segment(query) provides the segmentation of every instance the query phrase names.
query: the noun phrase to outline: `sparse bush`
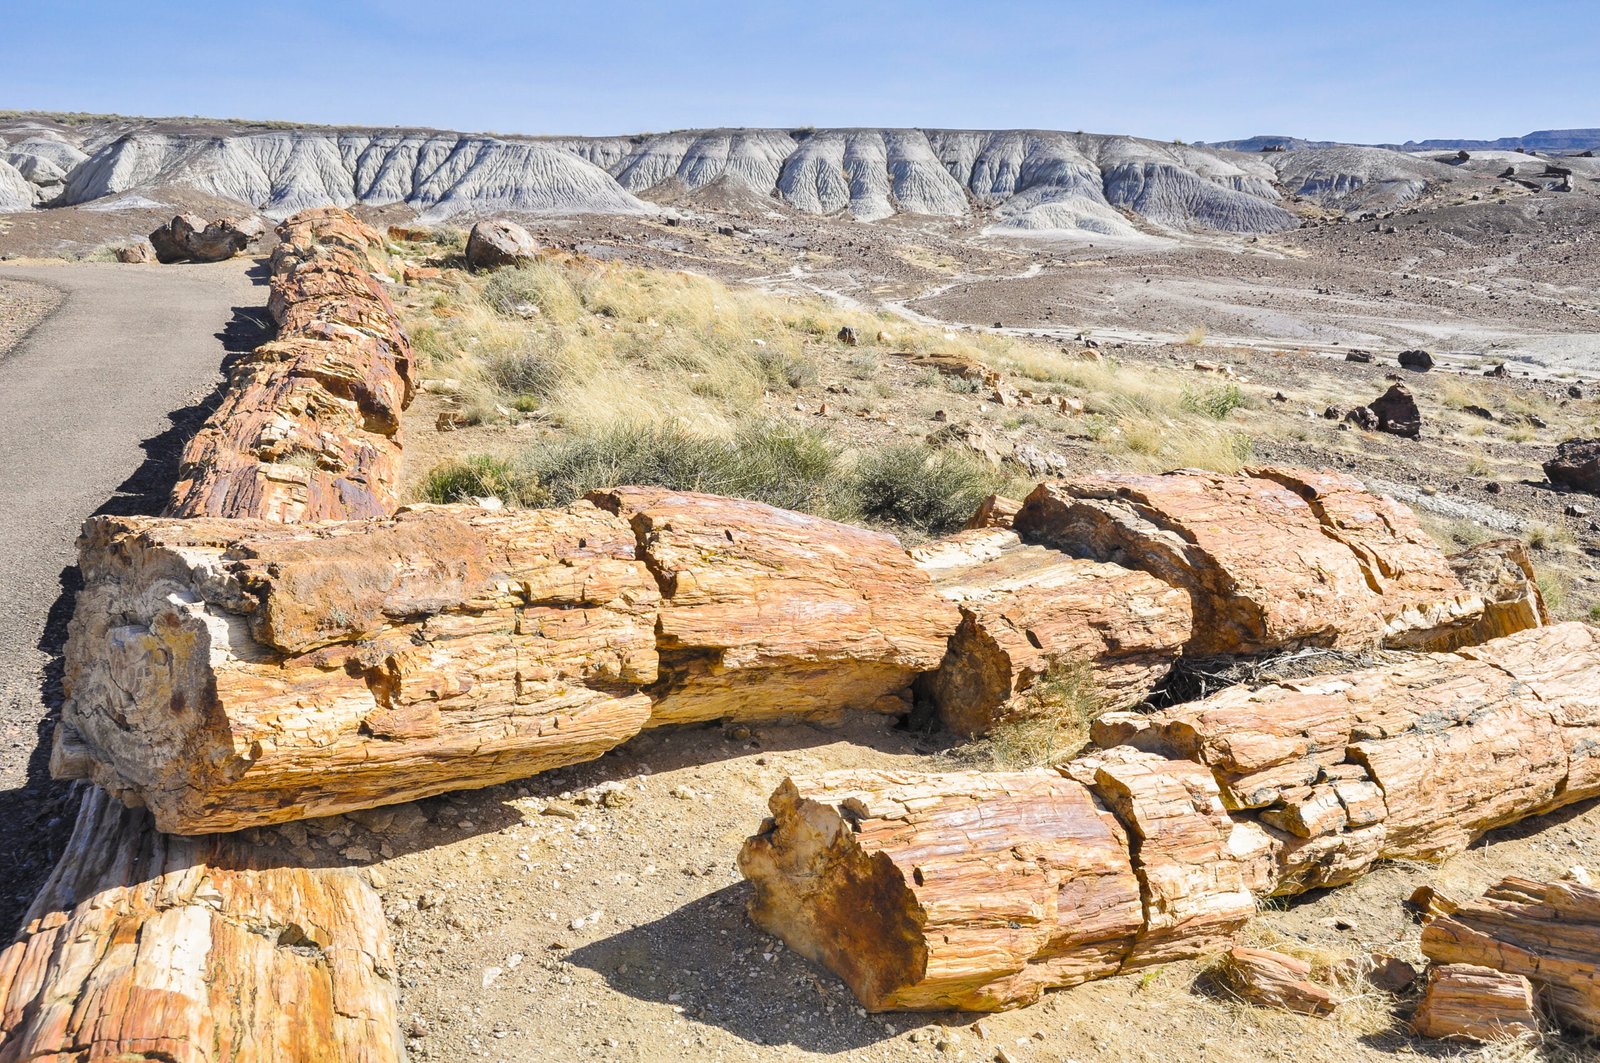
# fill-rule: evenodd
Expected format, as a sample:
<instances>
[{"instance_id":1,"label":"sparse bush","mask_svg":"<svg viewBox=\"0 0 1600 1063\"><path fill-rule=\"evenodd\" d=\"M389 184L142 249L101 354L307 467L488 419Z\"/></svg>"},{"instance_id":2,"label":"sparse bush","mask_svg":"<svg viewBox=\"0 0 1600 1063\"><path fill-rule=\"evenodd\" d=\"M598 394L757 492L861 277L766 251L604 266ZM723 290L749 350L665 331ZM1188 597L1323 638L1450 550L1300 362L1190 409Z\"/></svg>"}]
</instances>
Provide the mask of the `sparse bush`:
<instances>
[{"instance_id":1,"label":"sparse bush","mask_svg":"<svg viewBox=\"0 0 1600 1063\"><path fill-rule=\"evenodd\" d=\"M1208 334L1207 328L1203 325L1196 325L1189 330L1182 341L1185 346L1198 347L1203 345Z\"/></svg>"},{"instance_id":2,"label":"sparse bush","mask_svg":"<svg viewBox=\"0 0 1600 1063\"><path fill-rule=\"evenodd\" d=\"M979 458L958 451L934 449L919 443L902 443L871 451L858 456L852 479L855 508L867 519L905 525L936 536L961 527L987 495L1003 490L1008 477Z\"/></svg>"},{"instance_id":3,"label":"sparse bush","mask_svg":"<svg viewBox=\"0 0 1600 1063\"><path fill-rule=\"evenodd\" d=\"M941 374L941 384L946 391L957 394L976 394L982 390L982 381L976 378L956 376Z\"/></svg>"},{"instance_id":4,"label":"sparse bush","mask_svg":"<svg viewBox=\"0 0 1600 1063\"><path fill-rule=\"evenodd\" d=\"M1180 401L1181 407L1186 411L1202 414L1217 420L1225 420L1235 410L1248 404L1247 398L1239 386L1233 382L1201 393L1185 390Z\"/></svg>"},{"instance_id":5,"label":"sparse bush","mask_svg":"<svg viewBox=\"0 0 1600 1063\"><path fill-rule=\"evenodd\" d=\"M556 323L570 323L577 320L583 309L582 300L565 273L558 267L546 262L533 262L510 269L502 269L494 272L483 288L483 299L489 306L502 315L522 317L529 316L528 308L535 308L539 314Z\"/></svg>"},{"instance_id":6,"label":"sparse bush","mask_svg":"<svg viewBox=\"0 0 1600 1063\"><path fill-rule=\"evenodd\" d=\"M544 352L528 348L492 355L486 360L485 369L489 378L496 387L512 396L544 396L550 394L563 378L559 364Z\"/></svg>"},{"instance_id":7,"label":"sparse bush","mask_svg":"<svg viewBox=\"0 0 1600 1063\"><path fill-rule=\"evenodd\" d=\"M489 455L472 455L460 460L447 462L431 470L423 484L422 492L426 501L438 503L456 503L482 497L496 497L508 505L534 506L546 503L548 495L539 484L537 476L532 470L505 459Z\"/></svg>"},{"instance_id":8,"label":"sparse bush","mask_svg":"<svg viewBox=\"0 0 1600 1063\"><path fill-rule=\"evenodd\" d=\"M1068 662L1053 657L1043 673L1020 695L1010 715L993 730L987 740L988 753L995 769L1011 770L1061 762L1077 754L1089 741L1091 724L1105 709L1105 700L1095 684L1092 668L1084 662Z\"/></svg>"},{"instance_id":9,"label":"sparse bush","mask_svg":"<svg viewBox=\"0 0 1600 1063\"><path fill-rule=\"evenodd\" d=\"M821 433L780 421L762 421L747 426L731 440L709 438L676 425L620 425L591 434L573 435L534 452L529 459L556 504L566 503L595 489L621 485L647 485L753 499L781 507L826 515L838 513L839 453Z\"/></svg>"},{"instance_id":10,"label":"sparse bush","mask_svg":"<svg viewBox=\"0 0 1600 1063\"><path fill-rule=\"evenodd\" d=\"M816 384L819 379L819 371L814 360L801 354L796 354L781 348L763 347L756 349L756 360L769 386L775 389L795 389Z\"/></svg>"}]
</instances>

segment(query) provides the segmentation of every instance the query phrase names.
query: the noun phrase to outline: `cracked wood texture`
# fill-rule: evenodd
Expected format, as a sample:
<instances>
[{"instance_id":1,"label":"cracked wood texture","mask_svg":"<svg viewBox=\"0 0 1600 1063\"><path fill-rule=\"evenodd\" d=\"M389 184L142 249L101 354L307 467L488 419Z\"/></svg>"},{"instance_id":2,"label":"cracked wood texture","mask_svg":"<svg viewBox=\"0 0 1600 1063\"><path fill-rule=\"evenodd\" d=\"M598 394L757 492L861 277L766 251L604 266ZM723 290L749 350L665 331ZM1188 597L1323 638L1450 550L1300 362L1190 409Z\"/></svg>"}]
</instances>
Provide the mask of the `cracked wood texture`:
<instances>
[{"instance_id":1,"label":"cracked wood texture","mask_svg":"<svg viewBox=\"0 0 1600 1063\"><path fill-rule=\"evenodd\" d=\"M947 729L964 736L983 734L1025 708L1024 693L1052 668L1086 666L1096 702L1119 708L1141 700L1160 682L1193 634L1190 596L1147 573L1073 557L1048 547L1026 544L1008 527L985 527L961 532L911 551L915 561L932 579L940 595L960 609L960 621L937 672L922 683Z\"/></svg>"},{"instance_id":2,"label":"cracked wood texture","mask_svg":"<svg viewBox=\"0 0 1600 1063\"><path fill-rule=\"evenodd\" d=\"M337 207L302 211L277 228L282 244L274 251L269 310L278 326L278 337L239 359L233 367L221 404L184 449L168 515L250 517L282 521L350 519L390 515L397 506L401 456L400 413L412 398L412 353L393 306L371 269L384 253L382 236Z\"/></svg>"},{"instance_id":3,"label":"cracked wood texture","mask_svg":"<svg viewBox=\"0 0 1600 1063\"><path fill-rule=\"evenodd\" d=\"M52 767L59 777L89 777L128 802L149 806L160 829L189 834L284 822L493 784L597 756L640 731L650 717L650 700L641 690L658 678L654 629L659 595L625 522L586 503L567 508L500 514L472 507L418 507L386 520L303 525L201 519L97 518L87 523L80 553L85 582L69 632L63 717Z\"/></svg>"},{"instance_id":4,"label":"cracked wood texture","mask_svg":"<svg viewBox=\"0 0 1600 1063\"><path fill-rule=\"evenodd\" d=\"M1419 1004L1411 1020L1412 1029L1421 1036L1438 1039L1467 1039L1484 1042L1503 1041L1540 1033L1532 985L1527 978L1472 964L1446 964L1431 969Z\"/></svg>"},{"instance_id":5,"label":"cracked wood texture","mask_svg":"<svg viewBox=\"0 0 1600 1063\"><path fill-rule=\"evenodd\" d=\"M744 500L639 487L621 487L589 495L595 504L627 521L637 537L640 556L658 583L662 598L657 629L662 678L652 689L651 726L712 720L828 715L855 710L897 713L909 710L908 688L917 674L935 669L957 624L956 610L936 594L930 581L892 536Z\"/></svg>"},{"instance_id":6,"label":"cracked wood texture","mask_svg":"<svg viewBox=\"0 0 1600 1063\"><path fill-rule=\"evenodd\" d=\"M35 1063L159 1060L175 1063L269 1063L280 1061L387 1063L403 1058L386 926L379 899L351 870L276 867L269 852L236 836L178 838L156 832L147 813L125 808L98 788L88 788L73 837L52 877L36 899L15 942L0 954L0 1060Z\"/></svg>"},{"instance_id":7,"label":"cracked wood texture","mask_svg":"<svg viewBox=\"0 0 1600 1063\"><path fill-rule=\"evenodd\" d=\"M1531 981L1550 1012L1563 1025L1592 1034L1600 1034L1600 889L1577 880L1548 883L1513 876L1503 879L1482 896L1428 922L1422 932L1421 949L1434 963L1478 965Z\"/></svg>"},{"instance_id":8,"label":"cracked wood texture","mask_svg":"<svg viewBox=\"0 0 1600 1063\"><path fill-rule=\"evenodd\" d=\"M1043 991L1200 954L1226 941L1255 911L1250 886L1263 873L1264 839L1251 826L1231 823L1204 769L1125 749L1108 756L1089 774L1077 779L1052 771L935 774L846 771L786 780L769 801L772 816L741 850L739 867L754 888L749 911L754 922L840 975L869 1010L1004 1010L1035 1002Z\"/></svg>"},{"instance_id":9,"label":"cracked wood texture","mask_svg":"<svg viewBox=\"0 0 1600 1063\"><path fill-rule=\"evenodd\" d=\"M785 781L770 801L772 816L743 849L740 868L755 887L750 911L757 924L839 973L869 1009L1002 1009L1030 1003L1045 989L1215 951L1252 917L1257 899L1350 882L1380 858L1443 859L1491 829L1600 793L1600 631L1571 622L1524 632L1455 654L1398 653L1381 667L1255 689L1240 688L1153 715L1103 721L1096 740L1116 743L1048 771L1000 774L840 773ZM1595 890L1565 885L1545 899L1547 923L1560 911L1590 958L1586 969L1565 952L1540 957L1540 929L1515 949L1482 930L1466 954L1442 958L1497 965L1484 957L1504 951L1504 963L1557 971L1572 1014L1593 1014L1596 946L1585 935L1600 919ZM1108 911L1124 912L1130 875L1140 904L1134 921L1096 922ZM1112 927L1088 939L1064 937L1057 924Z\"/></svg>"},{"instance_id":10,"label":"cracked wood texture","mask_svg":"<svg viewBox=\"0 0 1600 1063\"><path fill-rule=\"evenodd\" d=\"M1150 573L1191 596L1195 626L1185 653L1194 656L1248 653L1304 646L1359 648L1381 643L1423 649L1483 616L1482 598L1464 587L1408 509L1339 473L1271 468L1234 476L1189 471L1160 475L1130 474L1038 486L1013 520L1023 540L1053 546L1071 554Z\"/></svg>"},{"instance_id":11,"label":"cracked wood texture","mask_svg":"<svg viewBox=\"0 0 1600 1063\"><path fill-rule=\"evenodd\" d=\"M1230 809L1251 811L1278 843L1279 893L1342 884L1365 872L1378 859L1439 860L1463 850L1490 829L1600 794L1600 631L1576 621L1528 631L1450 654L1413 655L1377 667L1251 689L1237 686L1196 702L1140 717L1110 715L1095 724L1095 742L1105 745L1126 744L1203 764L1216 776Z\"/></svg>"}]
</instances>

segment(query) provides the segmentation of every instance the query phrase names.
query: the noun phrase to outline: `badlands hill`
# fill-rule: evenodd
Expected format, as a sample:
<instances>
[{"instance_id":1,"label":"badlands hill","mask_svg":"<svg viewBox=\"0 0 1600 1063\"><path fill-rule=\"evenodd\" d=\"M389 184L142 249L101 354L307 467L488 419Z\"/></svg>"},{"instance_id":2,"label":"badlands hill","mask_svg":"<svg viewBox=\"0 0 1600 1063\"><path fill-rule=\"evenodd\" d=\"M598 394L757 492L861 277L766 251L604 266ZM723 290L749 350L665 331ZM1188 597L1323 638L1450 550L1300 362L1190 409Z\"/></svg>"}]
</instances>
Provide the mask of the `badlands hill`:
<instances>
[{"instance_id":1,"label":"badlands hill","mask_svg":"<svg viewBox=\"0 0 1600 1063\"><path fill-rule=\"evenodd\" d=\"M517 137L418 130L293 127L256 123L17 114L0 120L0 213L73 205L98 210L155 206L185 192L231 201L279 217L316 204L404 205L428 220L509 212L639 214L701 194L782 204L800 212L875 221L900 214L966 219L1001 229L1131 235L1143 228L1183 232L1263 233L1296 228L1298 204L1341 210L1390 209L1452 180L1459 171L1432 158L1382 149L1338 146L1252 153L1107 135L1038 130L968 131L925 129L717 129L615 137ZM1593 160L1578 159L1575 168L1600 176Z\"/></svg>"}]
</instances>

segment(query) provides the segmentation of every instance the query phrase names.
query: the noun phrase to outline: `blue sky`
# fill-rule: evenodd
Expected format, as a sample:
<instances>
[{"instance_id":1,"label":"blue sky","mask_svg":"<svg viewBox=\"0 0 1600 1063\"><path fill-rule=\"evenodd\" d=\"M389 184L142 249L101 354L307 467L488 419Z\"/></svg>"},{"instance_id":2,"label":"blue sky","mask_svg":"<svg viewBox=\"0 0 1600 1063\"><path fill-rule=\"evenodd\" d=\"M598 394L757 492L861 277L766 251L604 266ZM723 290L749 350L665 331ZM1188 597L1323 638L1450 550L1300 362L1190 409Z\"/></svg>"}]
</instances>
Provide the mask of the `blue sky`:
<instances>
[{"instance_id":1,"label":"blue sky","mask_svg":"<svg viewBox=\"0 0 1600 1063\"><path fill-rule=\"evenodd\" d=\"M1600 4L1596 0L1261 2L880 2L720 0L674 4L598 0L585 4L519 3L502 0L187 0L5 0L0 20L0 108L79 110L151 115L199 115L527 133L617 133L717 125L863 125L1060 128L1202 141L1269 133L1371 142L1430 137L1494 137L1553 127L1600 126Z\"/></svg>"}]
</instances>

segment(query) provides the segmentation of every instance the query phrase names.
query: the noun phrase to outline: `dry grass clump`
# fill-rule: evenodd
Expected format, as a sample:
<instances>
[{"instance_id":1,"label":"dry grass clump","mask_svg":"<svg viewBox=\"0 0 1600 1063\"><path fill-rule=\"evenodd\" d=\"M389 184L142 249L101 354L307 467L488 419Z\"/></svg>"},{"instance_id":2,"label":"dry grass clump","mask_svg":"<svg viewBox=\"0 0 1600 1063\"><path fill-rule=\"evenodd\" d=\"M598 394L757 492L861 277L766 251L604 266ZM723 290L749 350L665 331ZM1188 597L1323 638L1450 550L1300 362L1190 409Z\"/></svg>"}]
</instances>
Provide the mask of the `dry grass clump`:
<instances>
[{"instance_id":1,"label":"dry grass clump","mask_svg":"<svg viewBox=\"0 0 1600 1063\"><path fill-rule=\"evenodd\" d=\"M1070 662L1057 659L1019 696L1009 716L977 744L982 756L996 770L1013 770L1058 763L1072 758L1089 743L1091 725L1105 709L1105 700L1095 684L1092 668L1085 662Z\"/></svg>"}]
</instances>

